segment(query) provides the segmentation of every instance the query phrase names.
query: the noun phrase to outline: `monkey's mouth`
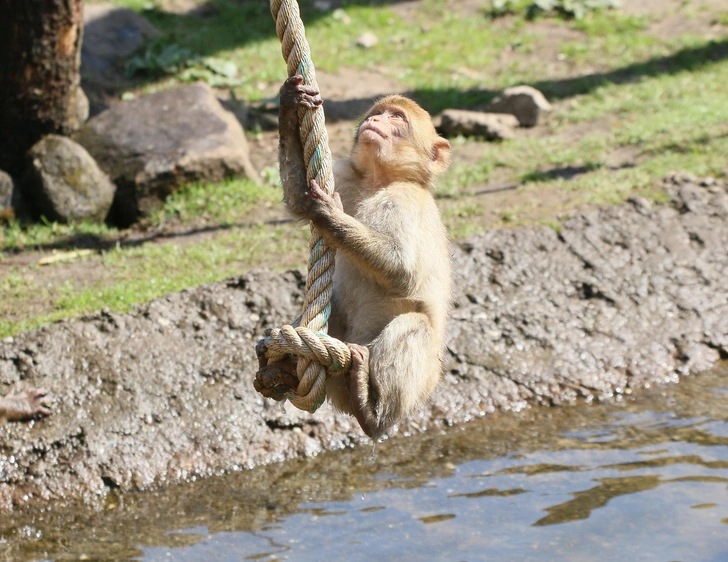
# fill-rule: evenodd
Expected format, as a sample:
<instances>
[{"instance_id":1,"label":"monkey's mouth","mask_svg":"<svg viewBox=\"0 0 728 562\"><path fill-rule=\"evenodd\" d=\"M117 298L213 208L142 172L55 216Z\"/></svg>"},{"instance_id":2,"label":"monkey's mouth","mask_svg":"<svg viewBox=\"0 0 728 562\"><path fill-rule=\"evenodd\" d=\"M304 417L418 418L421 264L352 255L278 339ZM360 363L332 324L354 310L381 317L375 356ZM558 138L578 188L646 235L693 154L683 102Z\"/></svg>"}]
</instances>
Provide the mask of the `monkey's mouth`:
<instances>
[{"instance_id":1,"label":"monkey's mouth","mask_svg":"<svg viewBox=\"0 0 728 562\"><path fill-rule=\"evenodd\" d=\"M386 136L385 132L381 129L371 124L364 124L360 129L359 134L361 135L366 132L372 132L384 139Z\"/></svg>"}]
</instances>

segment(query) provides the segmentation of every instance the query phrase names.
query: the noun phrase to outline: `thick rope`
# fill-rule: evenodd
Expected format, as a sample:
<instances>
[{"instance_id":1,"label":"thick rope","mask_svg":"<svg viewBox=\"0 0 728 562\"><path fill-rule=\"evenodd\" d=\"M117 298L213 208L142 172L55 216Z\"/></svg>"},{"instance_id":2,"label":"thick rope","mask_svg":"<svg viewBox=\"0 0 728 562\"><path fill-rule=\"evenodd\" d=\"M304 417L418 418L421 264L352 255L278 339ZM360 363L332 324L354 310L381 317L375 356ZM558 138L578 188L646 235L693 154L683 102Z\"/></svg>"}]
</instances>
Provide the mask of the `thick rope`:
<instances>
[{"instance_id":1,"label":"thick rope","mask_svg":"<svg viewBox=\"0 0 728 562\"><path fill-rule=\"evenodd\" d=\"M298 387L285 396L299 409L315 412L325 399L325 384L327 376L335 376L346 372L350 364L350 350L344 343L327 335L333 289L334 262L335 250L324 245L322 236L311 226L310 253L302 318L292 326L270 330L265 339L269 363L281 359L288 354L298 355L297 368ZM287 65L288 77L298 74L304 77L304 83L318 89L315 72L297 0L270 0L271 10L281 44L282 53ZM307 171L307 182L313 179L331 196L334 191L333 162L329 147L323 108L319 107L313 110L302 108L300 134Z\"/></svg>"}]
</instances>

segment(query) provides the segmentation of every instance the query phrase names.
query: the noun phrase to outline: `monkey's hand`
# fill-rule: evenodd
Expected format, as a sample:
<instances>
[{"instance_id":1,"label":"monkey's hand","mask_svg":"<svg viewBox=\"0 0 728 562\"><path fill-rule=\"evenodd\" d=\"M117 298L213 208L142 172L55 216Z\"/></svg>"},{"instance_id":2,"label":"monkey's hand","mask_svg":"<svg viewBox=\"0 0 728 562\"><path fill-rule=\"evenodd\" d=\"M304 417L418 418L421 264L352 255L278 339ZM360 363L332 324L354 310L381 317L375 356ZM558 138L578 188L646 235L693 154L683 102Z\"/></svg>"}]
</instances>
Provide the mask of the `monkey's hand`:
<instances>
[{"instance_id":1,"label":"monkey's hand","mask_svg":"<svg viewBox=\"0 0 728 562\"><path fill-rule=\"evenodd\" d=\"M298 109L301 107L312 110L322 105L323 101L318 90L308 85L304 84L304 78L300 75L294 75L285 81L280 90L280 108L279 112L280 128L297 132L299 126Z\"/></svg>"},{"instance_id":2,"label":"monkey's hand","mask_svg":"<svg viewBox=\"0 0 728 562\"><path fill-rule=\"evenodd\" d=\"M333 220L338 214L343 213L343 205L338 193L334 192L333 196L329 195L320 187L316 181L312 179L309 183L309 189L303 192L302 201L302 205L309 219L314 222L317 226L330 227Z\"/></svg>"},{"instance_id":3,"label":"monkey's hand","mask_svg":"<svg viewBox=\"0 0 728 562\"><path fill-rule=\"evenodd\" d=\"M24 421L49 416L52 412L47 406L48 396L48 391L41 388L30 388L15 394L10 394L4 398L0 398L0 413L0 417L4 417L9 421Z\"/></svg>"}]
</instances>

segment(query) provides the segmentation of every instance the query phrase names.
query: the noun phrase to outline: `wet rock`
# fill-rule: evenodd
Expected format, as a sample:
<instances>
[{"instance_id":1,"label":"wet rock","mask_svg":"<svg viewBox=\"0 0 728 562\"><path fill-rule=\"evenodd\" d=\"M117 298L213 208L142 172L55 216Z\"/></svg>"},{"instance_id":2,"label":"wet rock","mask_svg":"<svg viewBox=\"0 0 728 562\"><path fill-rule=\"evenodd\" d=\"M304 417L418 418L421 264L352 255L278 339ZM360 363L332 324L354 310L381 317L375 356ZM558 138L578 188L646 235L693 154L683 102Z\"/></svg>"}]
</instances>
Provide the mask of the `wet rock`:
<instances>
[{"instance_id":1,"label":"wet rock","mask_svg":"<svg viewBox=\"0 0 728 562\"><path fill-rule=\"evenodd\" d=\"M457 135L482 137L488 140L503 140L515 138L515 129L518 125L518 120L513 116L504 114L488 113L464 110L448 109L441 114L439 128L445 136L457 136Z\"/></svg>"},{"instance_id":2,"label":"wet rock","mask_svg":"<svg viewBox=\"0 0 728 562\"><path fill-rule=\"evenodd\" d=\"M121 8L112 4L84 3L84 33L81 57L81 71L84 82L105 83L115 83L123 75L123 64L125 60L142 47L146 40L162 35L152 24L131 9Z\"/></svg>"},{"instance_id":3,"label":"wet rock","mask_svg":"<svg viewBox=\"0 0 728 562\"><path fill-rule=\"evenodd\" d=\"M15 216L12 199L13 196L14 184L11 176L0 169L0 224L11 219Z\"/></svg>"},{"instance_id":4,"label":"wet rock","mask_svg":"<svg viewBox=\"0 0 728 562\"><path fill-rule=\"evenodd\" d=\"M578 400L608 400L623 393L632 394L649 385L674 382L728 357L728 252L728 187L723 179L704 187L698 181L670 178L664 183L672 204L651 206L629 203L573 216L558 233L545 227L497 230L473 236L452 247L457 278L443 379L427 407L398 430L400 435L467 421L498 410L518 410L534 404L557 405ZM29 383L50 389L55 397L54 416L35 423L0 425L0 509L31 503L41 505L76 498L98 503L108 493L144 489L368 442L353 419L324 406L314 416L301 412L283 416L280 406L263 400L252 388L256 362L253 349L264 328L290 322L300 311L304 281L300 273L252 272L239 277L165 296L129 314L98 313L21 334L0 342L0 396Z\"/></svg>"},{"instance_id":5,"label":"wet rock","mask_svg":"<svg viewBox=\"0 0 728 562\"><path fill-rule=\"evenodd\" d=\"M25 185L38 212L53 221L63 222L87 220L100 222L104 220L111 206L115 191L115 187L84 148L69 138L55 135L48 135L35 144L28 152L28 161Z\"/></svg>"},{"instance_id":6,"label":"wet rock","mask_svg":"<svg viewBox=\"0 0 728 562\"><path fill-rule=\"evenodd\" d=\"M549 112L552 109L550 104L541 92L534 88L529 86L517 86L504 90L501 95L488 105L485 109L486 112L510 114L515 116L522 127L532 127L538 124L542 114Z\"/></svg>"},{"instance_id":7,"label":"wet rock","mask_svg":"<svg viewBox=\"0 0 728 562\"><path fill-rule=\"evenodd\" d=\"M118 186L110 218L116 225L127 226L156 206L168 195L184 183L198 181L218 181L226 177L243 175L256 180L258 176L250 162L247 142L242 128L236 118L222 107L210 87L203 83L196 83L167 90L118 104L91 119L73 137L95 157L100 166Z\"/></svg>"}]
</instances>

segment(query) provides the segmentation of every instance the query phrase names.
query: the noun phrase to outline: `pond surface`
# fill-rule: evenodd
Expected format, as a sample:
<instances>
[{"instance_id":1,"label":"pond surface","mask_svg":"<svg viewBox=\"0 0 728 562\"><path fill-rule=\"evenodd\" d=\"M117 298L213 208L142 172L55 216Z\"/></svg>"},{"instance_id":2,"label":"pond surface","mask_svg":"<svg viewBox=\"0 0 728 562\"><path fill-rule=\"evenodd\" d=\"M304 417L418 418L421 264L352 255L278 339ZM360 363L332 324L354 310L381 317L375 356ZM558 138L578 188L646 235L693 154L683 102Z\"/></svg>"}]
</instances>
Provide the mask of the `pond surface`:
<instances>
[{"instance_id":1,"label":"pond surface","mask_svg":"<svg viewBox=\"0 0 728 562\"><path fill-rule=\"evenodd\" d=\"M728 369L685 380L675 387L662 387L604 404L501 413L436 434L425 434L379 443L373 456L368 449L347 450L202 481L154 493L109 497L103 509L59 510L33 514L14 514L0 522L0 559L17 560L271 561L276 560L313 561L461 560L474 561L728 561Z\"/></svg>"}]
</instances>

